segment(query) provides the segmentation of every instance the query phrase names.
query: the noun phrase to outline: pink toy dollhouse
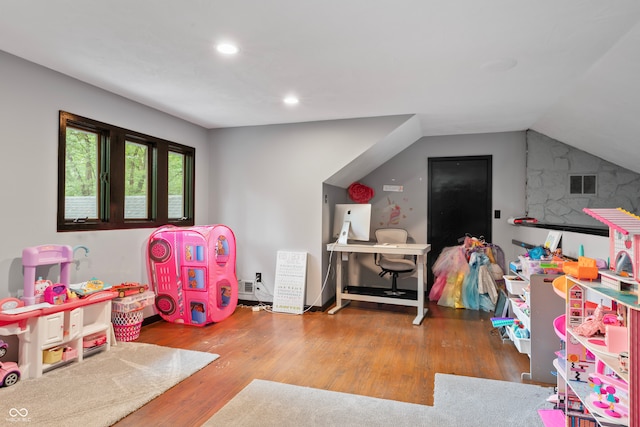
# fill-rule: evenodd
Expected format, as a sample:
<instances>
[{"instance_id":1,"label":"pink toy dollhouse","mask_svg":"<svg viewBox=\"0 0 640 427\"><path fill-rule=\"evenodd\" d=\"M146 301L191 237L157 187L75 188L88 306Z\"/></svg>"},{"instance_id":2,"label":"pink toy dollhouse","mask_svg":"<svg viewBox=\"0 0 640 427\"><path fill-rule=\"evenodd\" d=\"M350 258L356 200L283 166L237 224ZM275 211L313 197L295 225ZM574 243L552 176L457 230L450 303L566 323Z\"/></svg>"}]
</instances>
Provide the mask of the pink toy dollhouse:
<instances>
[{"instance_id":1,"label":"pink toy dollhouse","mask_svg":"<svg viewBox=\"0 0 640 427\"><path fill-rule=\"evenodd\" d=\"M610 247L609 251L610 267L611 272L601 272L601 284L619 291L626 290L637 293L640 280L640 217L621 208L599 209L593 209L583 208L585 213L609 226L609 235Z\"/></svg>"},{"instance_id":2,"label":"pink toy dollhouse","mask_svg":"<svg viewBox=\"0 0 640 427\"><path fill-rule=\"evenodd\" d=\"M238 289L235 271L235 238L233 232L225 225L210 225L181 228L171 226L161 227L152 233L148 241L148 259L149 279L156 294L156 308L163 319L171 322L202 326L209 323L221 321L233 313L237 305Z\"/></svg>"}]
</instances>

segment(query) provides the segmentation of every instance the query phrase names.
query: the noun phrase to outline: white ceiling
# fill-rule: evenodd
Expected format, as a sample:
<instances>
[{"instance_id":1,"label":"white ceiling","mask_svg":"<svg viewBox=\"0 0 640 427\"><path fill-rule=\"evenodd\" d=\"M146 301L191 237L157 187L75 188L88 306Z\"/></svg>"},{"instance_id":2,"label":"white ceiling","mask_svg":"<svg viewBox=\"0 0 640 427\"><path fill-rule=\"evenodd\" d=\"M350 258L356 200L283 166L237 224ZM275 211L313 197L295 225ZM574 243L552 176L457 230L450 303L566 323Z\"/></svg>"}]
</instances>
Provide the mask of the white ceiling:
<instances>
[{"instance_id":1,"label":"white ceiling","mask_svg":"<svg viewBox=\"0 0 640 427\"><path fill-rule=\"evenodd\" d=\"M193 0L50 0L46 1L2 0L0 4L0 49L10 53L207 128L230 127L404 114L418 114L424 136L533 129L640 173L640 152L636 138L640 131L640 3L636 0L544 0L528 1L506 0ZM214 51L214 43L225 40L235 41L242 51L234 57L222 57ZM302 100L296 108L283 105L282 98L293 92Z\"/></svg>"}]
</instances>

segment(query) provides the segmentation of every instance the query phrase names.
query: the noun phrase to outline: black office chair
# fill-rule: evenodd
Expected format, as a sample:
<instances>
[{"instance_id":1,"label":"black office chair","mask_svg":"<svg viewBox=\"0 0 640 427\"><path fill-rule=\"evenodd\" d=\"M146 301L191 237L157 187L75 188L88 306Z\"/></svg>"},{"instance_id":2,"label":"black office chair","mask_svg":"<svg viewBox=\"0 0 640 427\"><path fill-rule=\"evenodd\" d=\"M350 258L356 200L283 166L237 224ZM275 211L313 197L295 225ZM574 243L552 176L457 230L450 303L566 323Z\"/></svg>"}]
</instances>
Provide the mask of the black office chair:
<instances>
[{"instance_id":1,"label":"black office chair","mask_svg":"<svg viewBox=\"0 0 640 427\"><path fill-rule=\"evenodd\" d=\"M404 255L388 254L376 254L375 263L382 269L378 276L383 277L388 273L392 279L392 289L384 292L389 295L394 296L405 295L404 291L398 291L397 286L397 279L400 274L409 273L413 273L416 269L416 264L415 259L407 259ZM407 242L408 234L406 230L397 228L388 228L384 229L379 229L375 231L376 240L378 244L404 244Z\"/></svg>"}]
</instances>

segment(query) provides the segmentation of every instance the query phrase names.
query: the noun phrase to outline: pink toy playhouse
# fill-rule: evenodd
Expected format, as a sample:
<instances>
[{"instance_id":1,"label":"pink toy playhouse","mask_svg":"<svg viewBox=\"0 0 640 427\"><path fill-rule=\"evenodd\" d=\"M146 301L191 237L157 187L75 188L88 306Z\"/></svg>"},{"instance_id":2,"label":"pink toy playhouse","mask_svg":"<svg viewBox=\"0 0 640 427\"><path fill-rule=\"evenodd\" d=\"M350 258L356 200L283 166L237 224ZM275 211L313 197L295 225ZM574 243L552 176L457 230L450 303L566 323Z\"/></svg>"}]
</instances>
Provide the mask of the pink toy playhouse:
<instances>
[{"instance_id":1,"label":"pink toy playhouse","mask_svg":"<svg viewBox=\"0 0 640 427\"><path fill-rule=\"evenodd\" d=\"M229 228L223 225L209 225L184 228L169 226L162 227L154 231L148 239L148 265L149 279L156 294L156 308L163 319L167 321L200 326L223 320L233 313L237 305L238 293L238 286L235 269L236 263L235 236Z\"/></svg>"},{"instance_id":2,"label":"pink toy playhouse","mask_svg":"<svg viewBox=\"0 0 640 427\"><path fill-rule=\"evenodd\" d=\"M609 240L610 244L609 255L611 272L601 272L601 281L603 286L612 288L619 291L626 290L637 292L640 275L640 217L620 208L613 208L593 209L583 208L584 212L605 224L609 227Z\"/></svg>"}]
</instances>

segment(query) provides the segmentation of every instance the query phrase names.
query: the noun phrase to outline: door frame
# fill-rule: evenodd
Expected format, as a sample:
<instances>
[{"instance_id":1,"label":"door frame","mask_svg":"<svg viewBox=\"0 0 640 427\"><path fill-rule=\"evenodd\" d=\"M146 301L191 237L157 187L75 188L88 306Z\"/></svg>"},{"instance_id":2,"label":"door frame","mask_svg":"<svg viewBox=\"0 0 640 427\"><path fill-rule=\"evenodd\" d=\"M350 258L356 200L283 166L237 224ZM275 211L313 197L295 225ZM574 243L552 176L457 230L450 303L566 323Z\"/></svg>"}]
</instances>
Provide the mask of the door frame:
<instances>
[{"instance_id":1,"label":"door frame","mask_svg":"<svg viewBox=\"0 0 640 427\"><path fill-rule=\"evenodd\" d=\"M433 171L432 164L437 161L476 160L487 160L487 177L486 175L487 189L486 193L488 205L485 215L488 220L488 228L487 235L483 235L487 242L491 242L492 236L492 226L493 228L492 213L493 204L492 195L492 165L493 155L476 155L474 156L455 156L429 157L427 160L427 175L428 179L427 188L427 241L430 242L433 228L431 218L432 213L434 208L432 198L432 175ZM428 289L432 287L433 277L431 267L439 255L429 251L427 266L429 282Z\"/></svg>"}]
</instances>

